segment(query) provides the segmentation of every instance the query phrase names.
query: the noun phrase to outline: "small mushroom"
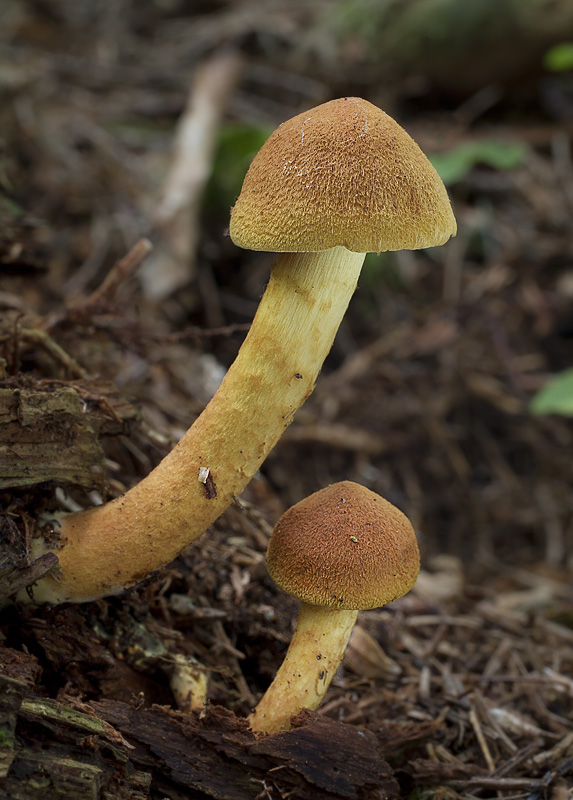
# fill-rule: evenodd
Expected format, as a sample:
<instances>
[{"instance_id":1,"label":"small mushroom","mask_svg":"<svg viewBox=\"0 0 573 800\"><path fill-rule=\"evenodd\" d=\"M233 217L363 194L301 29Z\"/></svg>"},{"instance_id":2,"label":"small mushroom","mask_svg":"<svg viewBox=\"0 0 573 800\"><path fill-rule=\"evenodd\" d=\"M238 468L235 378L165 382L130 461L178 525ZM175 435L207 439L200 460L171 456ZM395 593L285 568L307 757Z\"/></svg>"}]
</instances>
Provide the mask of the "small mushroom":
<instances>
[{"instance_id":1,"label":"small mushroom","mask_svg":"<svg viewBox=\"0 0 573 800\"><path fill-rule=\"evenodd\" d=\"M314 709L318 707L341 661L359 610L375 608L386 604L408 592L415 583L420 567L418 546L411 524L402 512L374 492L356 483L345 481L330 486L307 497L289 509L277 522L269 543L267 559L269 573L277 585L287 593L302 600L295 631L283 662L270 686L250 717L251 729L257 732L268 733L289 729L291 716L304 708Z\"/></svg>"},{"instance_id":2,"label":"small mushroom","mask_svg":"<svg viewBox=\"0 0 573 800\"><path fill-rule=\"evenodd\" d=\"M142 481L120 497L98 508L58 516L53 527L60 537L57 549L61 570L58 577L49 576L39 581L33 592L35 602L84 601L114 593L137 582L172 559L208 528L249 482L311 391L354 291L366 252L439 246L457 231L447 193L436 171L409 135L387 114L361 98L343 98L320 105L282 124L270 137L252 163L232 213L230 233L237 246L280 253L272 269L270 280L246 339L215 396L169 455ZM39 538L32 545L33 558L55 547Z\"/></svg>"}]
</instances>

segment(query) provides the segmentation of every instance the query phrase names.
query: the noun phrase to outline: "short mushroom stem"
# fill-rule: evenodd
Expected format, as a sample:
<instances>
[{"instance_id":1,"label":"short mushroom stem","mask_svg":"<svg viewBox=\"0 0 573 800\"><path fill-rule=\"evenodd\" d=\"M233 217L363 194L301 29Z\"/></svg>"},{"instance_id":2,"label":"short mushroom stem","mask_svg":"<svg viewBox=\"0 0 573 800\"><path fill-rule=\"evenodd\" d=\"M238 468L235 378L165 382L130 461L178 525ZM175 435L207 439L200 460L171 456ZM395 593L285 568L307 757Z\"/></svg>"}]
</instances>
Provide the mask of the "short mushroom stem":
<instances>
[{"instance_id":1,"label":"short mushroom stem","mask_svg":"<svg viewBox=\"0 0 573 800\"><path fill-rule=\"evenodd\" d=\"M289 729L291 716L304 708L314 709L319 705L342 658L359 609L376 608L404 595L414 585L421 563L415 534L406 516L390 503L365 487L350 481L343 481L331 485L301 500L285 512L276 523L269 541L267 564L269 574L279 588L302 601L297 627L283 663L270 687L250 718L252 730L269 733Z\"/></svg>"},{"instance_id":2,"label":"short mushroom stem","mask_svg":"<svg viewBox=\"0 0 573 800\"><path fill-rule=\"evenodd\" d=\"M292 253L279 255L250 331L214 398L177 445L147 477L121 497L94 509L60 516L55 527L61 538L56 548L36 539L31 550L34 558L54 548L58 555L61 569L59 576L43 578L34 588L33 598L37 602L83 602L119 592L170 561L212 524L252 478L312 390L356 286L365 255L338 246L320 253ZM200 470L209 472L207 485L199 481Z\"/></svg>"},{"instance_id":3,"label":"short mushroom stem","mask_svg":"<svg viewBox=\"0 0 573 800\"><path fill-rule=\"evenodd\" d=\"M354 610L341 610L312 605L303 602L300 609L296 628L284 660L269 688L249 718L252 730L256 732L271 733L290 729L290 717L304 708L314 709L319 706L342 659L358 613Z\"/></svg>"}]
</instances>

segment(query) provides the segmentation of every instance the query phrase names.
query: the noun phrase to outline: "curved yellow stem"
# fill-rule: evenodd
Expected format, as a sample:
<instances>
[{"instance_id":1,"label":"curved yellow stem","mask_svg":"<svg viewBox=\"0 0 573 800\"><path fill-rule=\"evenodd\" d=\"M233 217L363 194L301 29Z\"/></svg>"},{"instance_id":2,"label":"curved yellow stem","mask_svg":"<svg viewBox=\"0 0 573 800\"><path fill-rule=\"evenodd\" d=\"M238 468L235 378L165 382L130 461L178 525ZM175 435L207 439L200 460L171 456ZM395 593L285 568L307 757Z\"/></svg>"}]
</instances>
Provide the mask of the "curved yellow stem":
<instances>
[{"instance_id":1,"label":"curved yellow stem","mask_svg":"<svg viewBox=\"0 0 573 800\"><path fill-rule=\"evenodd\" d=\"M85 601L115 593L135 583L177 556L179 552L208 528L249 482L311 391L354 291L365 255L338 247L319 253L281 254L272 268L271 278L246 339L220 387L208 406L168 456L144 479L124 495L98 508L60 516L54 525L60 536L60 546L55 548L38 539L32 546L33 557L53 549L59 557L61 574L44 578L33 588L35 602ZM200 468L209 470L209 484L199 482Z\"/></svg>"}]
</instances>

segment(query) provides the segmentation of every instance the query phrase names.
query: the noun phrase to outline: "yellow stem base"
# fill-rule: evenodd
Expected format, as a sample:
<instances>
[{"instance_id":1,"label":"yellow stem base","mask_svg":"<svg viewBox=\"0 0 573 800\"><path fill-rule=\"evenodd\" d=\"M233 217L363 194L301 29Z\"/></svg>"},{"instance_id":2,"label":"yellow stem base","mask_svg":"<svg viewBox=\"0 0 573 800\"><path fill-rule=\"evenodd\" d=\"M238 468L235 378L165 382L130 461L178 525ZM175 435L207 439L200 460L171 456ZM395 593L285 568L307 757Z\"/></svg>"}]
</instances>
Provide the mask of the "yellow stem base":
<instances>
[{"instance_id":1,"label":"yellow stem base","mask_svg":"<svg viewBox=\"0 0 573 800\"><path fill-rule=\"evenodd\" d=\"M335 610L302 603L295 631L284 660L269 688L249 718L252 730L256 732L271 733L290 729L290 717L304 708L316 709L322 700L342 659L358 613L353 610Z\"/></svg>"}]
</instances>

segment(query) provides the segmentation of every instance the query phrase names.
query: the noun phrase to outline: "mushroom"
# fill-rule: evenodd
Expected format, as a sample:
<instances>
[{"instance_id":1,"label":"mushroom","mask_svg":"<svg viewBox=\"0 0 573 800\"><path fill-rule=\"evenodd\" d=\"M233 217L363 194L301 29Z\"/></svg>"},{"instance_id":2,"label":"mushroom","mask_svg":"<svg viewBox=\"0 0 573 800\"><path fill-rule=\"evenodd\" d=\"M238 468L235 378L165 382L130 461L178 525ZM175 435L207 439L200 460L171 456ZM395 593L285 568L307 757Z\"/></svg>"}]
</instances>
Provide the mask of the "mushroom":
<instances>
[{"instance_id":1,"label":"mushroom","mask_svg":"<svg viewBox=\"0 0 573 800\"><path fill-rule=\"evenodd\" d=\"M407 133L385 113L359 97L329 101L284 123L271 135L252 163L231 216L230 236L239 247L280 252L247 338L213 399L176 446L148 476L122 496L96 508L56 517L53 527L58 539L59 574L40 579L33 592L35 602L85 601L118 592L168 562L212 524L251 479L311 391L356 286L366 252L442 245L457 229L445 188L433 167ZM36 538L32 548L32 557L54 549L53 545Z\"/></svg>"},{"instance_id":2,"label":"mushroom","mask_svg":"<svg viewBox=\"0 0 573 800\"><path fill-rule=\"evenodd\" d=\"M249 719L253 732L269 733L290 729L290 717L304 708L315 709L320 704L341 661L359 610L375 608L386 604L408 592L415 583L420 567L418 546L411 524L402 512L374 492L354 482L343 481L316 492L290 508L277 522L269 543L267 561L269 573L277 585L287 593L302 600L294 633L284 660L271 684Z\"/></svg>"}]
</instances>

